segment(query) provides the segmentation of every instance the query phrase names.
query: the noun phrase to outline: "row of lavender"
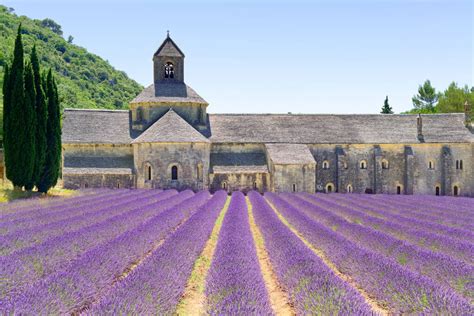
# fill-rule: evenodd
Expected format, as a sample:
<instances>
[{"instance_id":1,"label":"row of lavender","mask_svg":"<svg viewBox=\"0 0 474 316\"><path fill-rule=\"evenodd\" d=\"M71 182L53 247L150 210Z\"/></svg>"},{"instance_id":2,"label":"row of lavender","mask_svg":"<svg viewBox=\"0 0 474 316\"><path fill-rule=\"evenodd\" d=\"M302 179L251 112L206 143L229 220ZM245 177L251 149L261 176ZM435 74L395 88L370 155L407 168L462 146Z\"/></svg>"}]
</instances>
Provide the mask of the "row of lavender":
<instances>
[{"instance_id":1,"label":"row of lavender","mask_svg":"<svg viewBox=\"0 0 474 316\"><path fill-rule=\"evenodd\" d=\"M472 267L447 257L440 256L418 249L412 245L405 244L379 232L375 231L350 223L326 210L292 195L284 194L280 196L271 192L264 195L288 221L299 232L312 244L323 252L339 271L347 275L380 303L396 313L463 314L472 314L474 310L466 297L473 288L468 284L472 278ZM456 278L460 277L464 287L457 291L449 281L450 277ZM423 258L427 258L426 266L422 264ZM444 264L448 265L446 269L438 264ZM394 259L393 255L401 260ZM402 265L400 260L404 261Z\"/></svg>"},{"instance_id":2,"label":"row of lavender","mask_svg":"<svg viewBox=\"0 0 474 316\"><path fill-rule=\"evenodd\" d=\"M161 213L179 204L195 194L190 191L185 191L178 194L175 190L156 193L152 191L143 192L143 198L128 205L118 214L108 219L97 222L92 221L89 225L49 239L40 244L25 248L6 256L0 257L0 306L11 301L11 298L23 292L29 285L65 268L73 261L88 251L115 238L119 235L135 228ZM110 202L103 206L115 208Z\"/></svg>"}]
</instances>

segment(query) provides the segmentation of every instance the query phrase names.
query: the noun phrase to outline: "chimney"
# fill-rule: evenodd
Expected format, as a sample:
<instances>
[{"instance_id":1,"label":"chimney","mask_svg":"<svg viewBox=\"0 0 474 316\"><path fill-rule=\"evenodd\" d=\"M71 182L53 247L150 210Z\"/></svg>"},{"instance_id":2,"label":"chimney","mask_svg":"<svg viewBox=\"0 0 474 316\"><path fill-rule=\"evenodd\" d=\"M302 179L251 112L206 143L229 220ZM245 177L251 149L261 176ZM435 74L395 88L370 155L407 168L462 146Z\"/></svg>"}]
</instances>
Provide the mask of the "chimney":
<instances>
[{"instance_id":1,"label":"chimney","mask_svg":"<svg viewBox=\"0 0 474 316\"><path fill-rule=\"evenodd\" d=\"M417 137L420 142L422 142L424 141L422 129L422 118L420 113L419 112L417 119Z\"/></svg>"}]
</instances>

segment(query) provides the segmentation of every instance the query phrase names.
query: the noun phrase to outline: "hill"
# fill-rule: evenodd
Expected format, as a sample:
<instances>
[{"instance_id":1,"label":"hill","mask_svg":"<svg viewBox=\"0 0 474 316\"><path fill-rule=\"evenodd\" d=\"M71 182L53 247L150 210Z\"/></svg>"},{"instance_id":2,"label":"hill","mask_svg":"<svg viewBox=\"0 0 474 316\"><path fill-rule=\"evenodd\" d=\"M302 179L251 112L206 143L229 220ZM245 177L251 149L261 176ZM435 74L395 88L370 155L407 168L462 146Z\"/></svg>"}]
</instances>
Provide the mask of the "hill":
<instances>
[{"instance_id":1,"label":"hill","mask_svg":"<svg viewBox=\"0 0 474 316\"><path fill-rule=\"evenodd\" d=\"M36 44L41 64L43 70L52 68L58 80L58 86L62 107L77 108L93 108L124 109L128 108L128 102L138 94L143 87L133 80L129 78L125 72L117 70L102 58L89 52L85 49L72 43L71 37L67 40L63 38L61 27L51 19L37 20L15 14L11 8L0 5L0 88L3 83L3 73L5 63L11 64L14 42L18 26L22 24L23 41L25 49L25 54L29 55L34 44ZM3 109L3 101L0 101L0 105Z\"/></svg>"}]
</instances>

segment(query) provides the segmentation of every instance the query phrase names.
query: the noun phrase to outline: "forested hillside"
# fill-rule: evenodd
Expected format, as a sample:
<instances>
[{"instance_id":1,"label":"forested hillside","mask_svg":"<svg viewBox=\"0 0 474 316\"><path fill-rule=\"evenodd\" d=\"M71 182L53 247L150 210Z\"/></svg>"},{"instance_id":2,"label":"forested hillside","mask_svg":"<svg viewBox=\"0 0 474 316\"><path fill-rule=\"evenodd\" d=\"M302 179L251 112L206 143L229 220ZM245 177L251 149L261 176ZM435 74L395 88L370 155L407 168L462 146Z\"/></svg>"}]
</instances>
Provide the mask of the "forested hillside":
<instances>
[{"instance_id":1,"label":"forested hillside","mask_svg":"<svg viewBox=\"0 0 474 316\"><path fill-rule=\"evenodd\" d=\"M127 109L129 101L135 97L143 87L128 77L126 73L115 69L105 60L72 43L74 38L64 39L60 25L50 19L36 20L23 16L17 16L11 8L0 5L0 88L3 84L3 77L4 65L11 62L15 37L19 24L21 23L26 57L30 54L32 48L35 43L42 69L52 68L58 83L59 94L62 107L83 108ZM3 109L3 99L0 104Z\"/></svg>"}]
</instances>

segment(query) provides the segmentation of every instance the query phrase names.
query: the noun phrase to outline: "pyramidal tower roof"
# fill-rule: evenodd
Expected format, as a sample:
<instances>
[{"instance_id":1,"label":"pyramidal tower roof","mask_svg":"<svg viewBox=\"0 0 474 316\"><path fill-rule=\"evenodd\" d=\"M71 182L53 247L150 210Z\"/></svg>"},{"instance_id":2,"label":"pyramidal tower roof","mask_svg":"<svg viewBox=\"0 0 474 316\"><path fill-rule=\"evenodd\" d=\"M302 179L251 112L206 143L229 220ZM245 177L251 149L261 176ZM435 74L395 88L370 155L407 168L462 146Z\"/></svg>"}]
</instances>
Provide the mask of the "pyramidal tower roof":
<instances>
[{"instance_id":1,"label":"pyramidal tower roof","mask_svg":"<svg viewBox=\"0 0 474 316\"><path fill-rule=\"evenodd\" d=\"M186 143L192 142L199 143L209 143L210 141L189 124L180 116L174 111L171 108L169 111L134 140L132 143L157 143L161 142Z\"/></svg>"},{"instance_id":2,"label":"pyramidal tower roof","mask_svg":"<svg viewBox=\"0 0 474 316\"><path fill-rule=\"evenodd\" d=\"M176 57L180 57L184 58L185 56L184 54L174 41L173 41L169 35L169 31L168 30L167 36L163 42L157 50L153 56L161 56Z\"/></svg>"}]
</instances>

